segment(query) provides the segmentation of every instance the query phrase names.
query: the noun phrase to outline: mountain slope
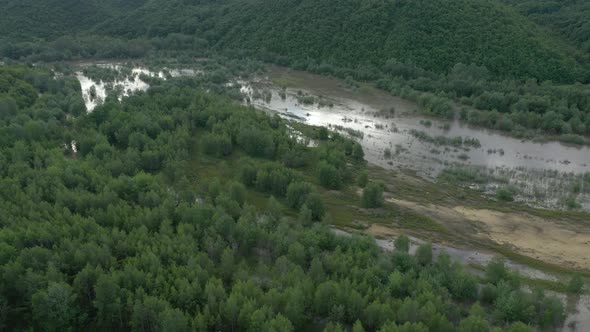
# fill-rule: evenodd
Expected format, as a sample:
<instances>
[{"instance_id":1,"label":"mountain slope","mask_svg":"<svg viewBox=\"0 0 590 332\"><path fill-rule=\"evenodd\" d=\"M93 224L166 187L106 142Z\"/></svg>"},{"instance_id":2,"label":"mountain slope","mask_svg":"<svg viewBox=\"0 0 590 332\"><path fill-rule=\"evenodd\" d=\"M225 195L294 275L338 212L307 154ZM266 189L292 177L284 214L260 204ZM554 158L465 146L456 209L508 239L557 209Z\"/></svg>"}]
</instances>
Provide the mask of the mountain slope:
<instances>
[{"instance_id":1,"label":"mountain slope","mask_svg":"<svg viewBox=\"0 0 590 332\"><path fill-rule=\"evenodd\" d=\"M104 1L90 0L1 0L0 5L0 10L2 17L0 24L0 36L20 40L26 40L36 38L55 38L67 34L72 34L82 30L88 29L98 23L140 6L144 4L145 0L108 0Z\"/></svg>"},{"instance_id":2,"label":"mountain slope","mask_svg":"<svg viewBox=\"0 0 590 332\"><path fill-rule=\"evenodd\" d=\"M5 18L0 24L1 34L21 40L40 38L53 39L66 34L75 34L82 31L126 38L135 37L164 37L172 33L180 33L205 39L219 51L236 51L285 64L311 62L349 68L380 68L390 59L413 64L428 70L445 73L457 63L484 65L498 77L534 78L562 82L580 81L584 71L575 56L576 52L571 45L551 35L511 7L503 4L498 0L246 0L129 0L112 0L104 2L93 0L45 0L3 1L0 6Z\"/></svg>"},{"instance_id":3,"label":"mountain slope","mask_svg":"<svg viewBox=\"0 0 590 332\"><path fill-rule=\"evenodd\" d=\"M560 46L531 23L507 7L489 1L469 0L360 1L356 0L297 1L293 0L261 1L224 16L223 33L219 44L224 47L245 48L259 52L269 52L300 60L309 57L320 61L324 60L338 65L353 66L367 62L381 66L390 57L417 64L421 67L439 72L447 70L458 62L484 65L494 73L502 76L531 77L561 81L571 80L576 75L573 69L576 65Z\"/></svg>"},{"instance_id":4,"label":"mountain slope","mask_svg":"<svg viewBox=\"0 0 590 332\"><path fill-rule=\"evenodd\" d=\"M572 42L585 52L590 52L590 2L583 0L563 0L559 1L551 0L503 0L504 2L513 6L520 12L536 22L553 30Z\"/></svg>"}]
</instances>

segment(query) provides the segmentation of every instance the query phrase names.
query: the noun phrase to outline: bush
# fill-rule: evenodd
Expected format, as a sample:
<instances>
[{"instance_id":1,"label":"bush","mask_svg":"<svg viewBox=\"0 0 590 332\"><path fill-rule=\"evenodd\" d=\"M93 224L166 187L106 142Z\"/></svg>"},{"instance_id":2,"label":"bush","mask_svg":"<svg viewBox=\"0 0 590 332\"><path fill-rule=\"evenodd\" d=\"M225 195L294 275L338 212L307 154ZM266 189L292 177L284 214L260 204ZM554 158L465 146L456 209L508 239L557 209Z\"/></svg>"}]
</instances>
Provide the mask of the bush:
<instances>
[{"instance_id":1,"label":"bush","mask_svg":"<svg viewBox=\"0 0 590 332\"><path fill-rule=\"evenodd\" d=\"M318 178L321 185L325 187L333 189L337 189L341 187L342 181L341 176L337 168L326 162L322 161L319 165L318 170Z\"/></svg>"},{"instance_id":2,"label":"bush","mask_svg":"<svg viewBox=\"0 0 590 332\"><path fill-rule=\"evenodd\" d=\"M246 186L251 187L255 185L256 183L258 170L257 169L251 162L240 162L239 175L241 182L245 184Z\"/></svg>"},{"instance_id":3,"label":"bush","mask_svg":"<svg viewBox=\"0 0 590 332\"><path fill-rule=\"evenodd\" d=\"M364 188L361 202L361 206L365 208L377 208L382 206L384 202L383 193L383 188L381 185L374 183L370 183Z\"/></svg>"},{"instance_id":4,"label":"bush","mask_svg":"<svg viewBox=\"0 0 590 332\"><path fill-rule=\"evenodd\" d=\"M362 188L363 188L367 185L368 181L368 176L366 171L361 171L357 178L357 185Z\"/></svg>"},{"instance_id":5,"label":"bush","mask_svg":"<svg viewBox=\"0 0 590 332\"><path fill-rule=\"evenodd\" d=\"M432 256L433 258L432 250L432 246L429 242L424 244L420 245L417 250L415 255L417 263L424 266L432 263Z\"/></svg>"},{"instance_id":6,"label":"bush","mask_svg":"<svg viewBox=\"0 0 590 332\"><path fill-rule=\"evenodd\" d=\"M230 138L226 135L212 133L208 133L203 136L201 140L201 146L205 154L214 156L219 157L230 155L232 151L232 144Z\"/></svg>"},{"instance_id":7,"label":"bush","mask_svg":"<svg viewBox=\"0 0 590 332\"><path fill-rule=\"evenodd\" d=\"M509 202L514 201L513 192L511 189L507 188L501 188L497 190L496 195L497 198L502 201Z\"/></svg>"},{"instance_id":8,"label":"bush","mask_svg":"<svg viewBox=\"0 0 590 332\"><path fill-rule=\"evenodd\" d=\"M410 240L407 235L402 234L396 238L394 244L396 250L399 251L405 252L409 252L410 246Z\"/></svg>"},{"instance_id":9,"label":"bush","mask_svg":"<svg viewBox=\"0 0 590 332\"><path fill-rule=\"evenodd\" d=\"M325 214L325 207L322 200L321 196L317 193L312 193L310 194L309 194L305 202L305 206L307 206L307 208L311 210L312 214L312 219L315 221L321 221Z\"/></svg>"},{"instance_id":10,"label":"bush","mask_svg":"<svg viewBox=\"0 0 590 332\"><path fill-rule=\"evenodd\" d=\"M568 283L567 287L567 291L572 294L580 294L582 291L584 284L583 280L582 279L579 275L575 275Z\"/></svg>"},{"instance_id":11,"label":"bush","mask_svg":"<svg viewBox=\"0 0 590 332\"><path fill-rule=\"evenodd\" d=\"M287 191L286 199L289 206L296 209L300 209L303 205L307 199L309 194L313 191L313 187L309 183L303 182L293 182L288 186Z\"/></svg>"},{"instance_id":12,"label":"bush","mask_svg":"<svg viewBox=\"0 0 590 332\"><path fill-rule=\"evenodd\" d=\"M250 155L256 157L262 157L269 158L274 155L275 147L274 142L272 136L268 132L253 128L244 128L239 132L238 136L237 141L242 148Z\"/></svg>"}]
</instances>

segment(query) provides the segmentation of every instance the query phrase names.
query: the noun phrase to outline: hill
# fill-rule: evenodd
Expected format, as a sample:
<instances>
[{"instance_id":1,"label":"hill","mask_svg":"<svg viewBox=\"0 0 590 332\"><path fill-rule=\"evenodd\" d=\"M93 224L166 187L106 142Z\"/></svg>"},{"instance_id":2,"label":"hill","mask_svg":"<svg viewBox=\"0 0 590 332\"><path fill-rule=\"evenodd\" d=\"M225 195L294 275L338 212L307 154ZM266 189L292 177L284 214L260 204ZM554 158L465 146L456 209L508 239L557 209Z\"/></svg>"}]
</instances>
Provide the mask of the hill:
<instances>
[{"instance_id":1,"label":"hill","mask_svg":"<svg viewBox=\"0 0 590 332\"><path fill-rule=\"evenodd\" d=\"M311 60L342 67L383 66L388 59L395 58L403 62L409 62L428 70L445 73L457 63L472 63L485 66L494 74L504 77L532 77L557 81L572 81L579 77L578 65L570 53L571 47L553 37L510 7L494 1L472 0L361 1L357 0L280 0L276 1L260 0L249 1L236 0L224 5L207 5L208 1L188 4L180 0L163 4L156 1L126 15L124 19L111 20L99 26L97 31L113 35L138 36L162 36L172 32L180 32L202 36L219 49L247 50L251 54L270 60L291 63Z\"/></svg>"},{"instance_id":2,"label":"hill","mask_svg":"<svg viewBox=\"0 0 590 332\"><path fill-rule=\"evenodd\" d=\"M355 69L361 67L371 70L380 70L388 60L393 59L439 73L446 73L457 63L483 65L498 77L521 78L533 78L563 82L582 80L583 70L576 59L574 47L543 29L512 7L495 0L388 0L384 1L362 0L279 0L275 1L263 0L173 0L169 1L155 0L64 1L8 0L0 4L4 17L0 27L3 36L16 41L26 41L40 38L50 40L66 35L89 33L121 38L161 38L173 34L185 34L205 40L218 51L238 51L271 61L290 65L305 62Z\"/></svg>"},{"instance_id":3,"label":"hill","mask_svg":"<svg viewBox=\"0 0 590 332\"><path fill-rule=\"evenodd\" d=\"M100 22L116 16L120 13L136 8L144 4L145 0L108 0L104 1L90 0L48 0L44 1L32 0L2 0L0 4L0 11L2 15L0 26L0 33L2 37L20 41L40 38L47 39L52 39L67 34L73 34L90 28Z\"/></svg>"},{"instance_id":4,"label":"hill","mask_svg":"<svg viewBox=\"0 0 590 332\"><path fill-rule=\"evenodd\" d=\"M527 16L540 25L547 27L573 43L586 53L590 52L590 2L582 0L568 0L564 1L546 0L502 0L506 3L515 7L518 11Z\"/></svg>"}]
</instances>

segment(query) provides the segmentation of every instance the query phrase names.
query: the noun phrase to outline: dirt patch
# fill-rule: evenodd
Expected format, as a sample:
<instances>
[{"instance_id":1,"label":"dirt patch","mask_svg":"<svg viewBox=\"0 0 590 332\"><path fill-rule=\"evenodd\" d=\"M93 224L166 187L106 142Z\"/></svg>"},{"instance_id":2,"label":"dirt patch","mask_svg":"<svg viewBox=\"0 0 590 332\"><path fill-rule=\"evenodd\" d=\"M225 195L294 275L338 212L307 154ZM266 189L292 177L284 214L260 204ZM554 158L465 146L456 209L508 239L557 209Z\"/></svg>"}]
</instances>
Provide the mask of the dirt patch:
<instances>
[{"instance_id":1,"label":"dirt patch","mask_svg":"<svg viewBox=\"0 0 590 332\"><path fill-rule=\"evenodd\" d=\"M510 213L483 209L476 209L463 206L449 207L432 204L422 204L414 202L394 199L389 199L388 201L400 206L431 217L459 235L491 240L498 244L509 247L515 252L549 263L566 267L586 270L590 270L590 234L587 230L578 229L555 220L546 219L519 212Z\"/></svg>"},{"instance_id":2,"label":"dirt patch","mask_svg":"<svg viewBox=\"0 0 590 332\"><path fill-rule=\"evenodd\" d=\"M482 223L486 225L478 235L487 236L496 243L513 247L520 253L551 263L589 270L590 266L590 257L588 253L590 249L590 234L586 232L575 231L567 228L562 224L523 213L507 213L483 209L475 209L459 206L452 209L470 221Z\"/></svg>"},{"instance_id":3,"label":"dirt patch","mask_svg":"<svg viewBox=\"0 0 590 332\"><path fill-rule=\"evenodd\" d=\"M401 233L396 230L390 227L378 224L372 224L365 232L365 233L375 237L376 238L386 238L397 237Z\"/></svg>"}]
</instances>

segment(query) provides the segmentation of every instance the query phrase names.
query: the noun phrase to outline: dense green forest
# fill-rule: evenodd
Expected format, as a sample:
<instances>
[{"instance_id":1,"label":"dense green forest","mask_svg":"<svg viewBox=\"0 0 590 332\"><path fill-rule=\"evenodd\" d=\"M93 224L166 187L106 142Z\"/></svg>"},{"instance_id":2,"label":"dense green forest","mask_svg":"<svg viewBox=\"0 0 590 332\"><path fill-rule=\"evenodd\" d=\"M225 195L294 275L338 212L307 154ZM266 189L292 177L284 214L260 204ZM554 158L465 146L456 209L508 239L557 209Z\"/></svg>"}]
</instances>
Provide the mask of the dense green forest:
<instances>
[{"instance_id":1,"label":"dense green forest","mask_svg":"<svg viewBox=\"0 0 590 332\"><path fill-rule=\"evenodd\" d=\"M53 0L45 1L25 0L21 1L3 0L0 4L0 10L3 14L1 29L3 37L11 37L16 39L37 38L55 38L67 34L71 34L77 30L89 29L98 23L115 16L125 11L135 9L147 1L143 0L108 0L104 1L84 0Z\"/></svg>"},{"instance_id":2,"label":"dense green forest","mask_svg":"<svg viewBox=\"0 0 590 332\"><path fill-rule=\"evenodd\" d=\"M590 144L590 77L588 52L587 6L582 2L495 0L82 0L1 0L0 5L0 217L0 331L322 331L327 332L528 331L557 328L565 322L564 304L510 270L496 259L476 274L426 243L410 254L410 238L399 235L391 252L381 250L372 237L338 232L334 228L334 202L377 219L392 192L381 182L369 176L361 144L346 136L320 128L295 123L244 105L239 85L232 80L263 72L262 61L345 79L354 88L361 81L416 102L424 113L508 132L518 136L553 135L572 143ZM124 98L122 90L111 86L103 103L88 113L69 60L139 58L166 69L165 58L181 63L204 62L198 75L164 79L142 74L150 89ZM107 80L132 73L94 66L82 70L90 78ZM336 201L343 192L354 193L354 201ZM580 292L584 282L575 277L571 292ZM430 218L415 219L427 230Z\"/></svg>"},{"instance_id":3,"label":"dense green forest","mask_svg":"<svg viewBox=\"0 0 590 332\"><path fill-rule=\"evenodd\" d=\"M217 49L237 50L286 64L310 60L341 67L356 68L360 66L381 67L391 59L414 64L418 67L440 73L445 72L458 63L474 64L487 67L494 74L504 77L530 77L569 83L584 76L584 68L577 63L575 50L544 31L509 7L496 2L479 0L363 1L356 0L338 1L297 1L291 0L269 1L169 1L96 2L89 0L72 4L60 1L58 7L51 3L32 1L28 3L8 1L3 7L6 18L0 26L4 36L26 39L57 37L66 34L75 35L90 30L97 34L128 38L165 37L172 33L199 36ZM50 25L37 25L39 12Z\"/></svg>"},{"instance_id":4,"label":"dense green forest","mask_svg":"<svg viewBox=\"0 0 590 332\"><path fill-rule=\"evenodd\" d=\"M588 54L590 50L590 2L582 0L568 0L564 1L546 0L502 0L506 3L514 6L518 11L534 20L536 22L549 28L577 45L582 50Z\"/></svg>"},{"instance_id":5,"label":"dense green forest","mask_svg":"<svg viewBox=\"0 0 590 332\"><path fill-rule=\"evenodd\" d=\"M70 6L61 2L59 6L48 5L55 14L44 16L50 30L30 20L47 11L44 2L32 1L26 4L10 1L1 4L10 19L0 22L0 55L21 61L58 61L93 58L179 57L185 59L207 57L223 54L233 58L254 58L273 63L350 80L367 81L395 94L418 102L423 111L433 115L451 118L458 116L467 123L505 131L519 137L532 138L539 135L552 135L570 143L588 144L590 129L590 92L585 84L590 81L589 58L584 46L587 41L584 17L587 9L583 2L569 1L554 5L545 1L533 7L532 2L511 0L506 3L478 0L363 1L359 0L335 1L255 0L193 1L104 2L84 1Z\"/></svg>"},{"instance_id":6,"label":"dense green forest","mask_svg":"<svg viewBox=\"0 0 590 332\"><path fill-rule=\"evenodd\" d=\"M369 237L335 235L327 226L329 217L323 204L322 190L352 186L364 167L363 153L358 143L318 128L302 127L304 135L319 142L315 148L296 138L284 120L234 103L222 79L206 77L151 81L151 90L119 101L113 95L91 113L86 115L76 80L55 75L46 70L4 65L0 70L0 232L0 327L4 330L72 331L76 330L155 331L293 331L297 330L352 331L487 331L494 325L510 331L532 331L528 325L559 326L565 317L562 303L538 290L531 293L521 290L519 277L509 272L502 262L491 262L482 278L476 278L444 254L434 260L431 246L426 244L409 256L407 237L398 238L395 253L383 253ZM365 192L358 204L370 209L381 205L383 187L364 178Z\"/></svg>"}]
</instances>

